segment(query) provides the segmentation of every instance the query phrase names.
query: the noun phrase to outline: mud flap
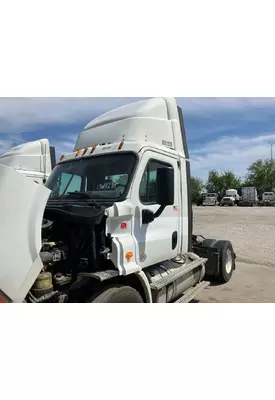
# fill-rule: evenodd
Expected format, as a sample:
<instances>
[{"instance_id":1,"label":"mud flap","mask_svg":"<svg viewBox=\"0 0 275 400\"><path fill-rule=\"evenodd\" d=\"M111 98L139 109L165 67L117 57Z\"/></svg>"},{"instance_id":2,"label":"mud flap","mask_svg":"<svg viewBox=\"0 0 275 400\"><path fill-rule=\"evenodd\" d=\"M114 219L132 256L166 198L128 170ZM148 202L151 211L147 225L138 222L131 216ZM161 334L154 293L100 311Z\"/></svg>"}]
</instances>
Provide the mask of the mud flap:
<instances>
[{"instance_id":1,"label":"mud flap","mask_svg":"<svg viewBox=\"0 0 275 400\"><path fill-rule=\"evenodd\" d=\"M207 261L205 267L205 275L208 276L218 276L219 272L220 253L218 249L212 248L211 247L193 246L193 252L198 255L198 256L203 258L207 258Z\"/></svg>"}]
</instances>

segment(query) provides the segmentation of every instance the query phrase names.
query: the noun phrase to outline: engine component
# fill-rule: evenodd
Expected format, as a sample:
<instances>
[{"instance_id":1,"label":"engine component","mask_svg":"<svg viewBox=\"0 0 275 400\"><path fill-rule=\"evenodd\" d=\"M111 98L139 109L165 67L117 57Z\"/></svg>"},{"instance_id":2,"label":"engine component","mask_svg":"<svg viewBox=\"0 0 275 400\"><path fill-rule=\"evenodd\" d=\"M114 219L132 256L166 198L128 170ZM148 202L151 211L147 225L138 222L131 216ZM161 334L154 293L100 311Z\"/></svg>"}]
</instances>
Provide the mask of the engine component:
<instances>
[{"instance_id":1,"label":"engine component","mask_svg":"<svg viewBox=\"0 0 275 400\"><path fill-rule=\"evenodd\" d=\"M41 297L53 291L52 274L49 272L41 272L38 276L32 287L31 291L35 297L39 299Z\"/></svg>"},{"instance_id":2,"label":"engine component","mask_svg":"<svg viewBox=\"0 0 275 400\"><path fill-rule=\"evenodd\" d=\"M53 224L53 222L45 219L43 219L42 225L42 229L46 229L50 228Z\"/></svg>"},{"instance_id":3,"label":"engine component","mask_svg":"<svg viewBox=\"0 0 275 400\"><path fill-rule=\"evenodd\" d=\"M56 248L51 251L44 251L40 252L40 256L43 263L45 265L58 262L66 258L65 252L64 251L57 248Z\"/></svg>"},{"instance_id":4,"label":"engine component","mask_svg":"<svg viewBox=\"0 0 275 400\"><path fill-rule=\"evenodd\" d=\"M57 285L63 286L64 285L71 283L72 279L72 276L70 275L64 275L60 273L57 273L54 277L54 283Z\"/></svg>"}]
</instances>

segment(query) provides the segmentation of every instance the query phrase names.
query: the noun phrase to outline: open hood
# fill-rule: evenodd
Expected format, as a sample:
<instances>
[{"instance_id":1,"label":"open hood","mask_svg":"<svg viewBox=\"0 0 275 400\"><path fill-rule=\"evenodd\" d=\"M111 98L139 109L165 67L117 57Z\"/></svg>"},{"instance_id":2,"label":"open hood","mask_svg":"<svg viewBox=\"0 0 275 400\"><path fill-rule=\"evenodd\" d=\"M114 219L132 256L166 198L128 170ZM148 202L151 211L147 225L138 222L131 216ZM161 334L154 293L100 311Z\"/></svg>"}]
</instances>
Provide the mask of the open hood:
<instances>
[{"instance_id":1,"label":"open hood","mask_svg":"<svg viewBox=\"0 0 275 400\"><path fill-rule=\"evenodd\" d=\"M43 266L39 256L41 245L41 228L43 217L45 207L51 191L42 185L38 184L11 168L6 166L0 165L0 252L1 256L0 267L0 296L8 301L15 302L22 302L30 289L41 270Z\"/></svg>"}]
</instances>

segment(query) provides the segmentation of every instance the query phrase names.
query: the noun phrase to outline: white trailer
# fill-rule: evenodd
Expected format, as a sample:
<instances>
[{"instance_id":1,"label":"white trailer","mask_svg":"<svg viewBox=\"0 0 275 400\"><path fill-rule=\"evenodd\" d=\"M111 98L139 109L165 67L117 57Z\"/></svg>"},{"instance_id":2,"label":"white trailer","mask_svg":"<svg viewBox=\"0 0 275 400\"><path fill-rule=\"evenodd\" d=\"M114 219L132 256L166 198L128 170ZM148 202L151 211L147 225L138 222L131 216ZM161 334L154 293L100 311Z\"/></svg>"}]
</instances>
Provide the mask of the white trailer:
<instances>
[{"instance_id":1,"label":"white trailer","mask_svg":"<svg viewBox=\"0 0 275 400\"><path fill-rule=\"evenodd\" d=\"M258 203L258 196L257 189L254 187L243 187L242 190L242 197L239 203L239 205L246 206L256 206Z\"/></svg>"},{"instance_id":2,"label":"white trailer","mask_svg":"<svg viewBox=\"0 0 275 400\"><path fill-rule=\"evenodd\" d=\"M34 141L25 143L15 147L0 156L0 164L8 166L12 168L27 177L31 178L37 183L45 183L56 164L55 152L55 148L50 145L48 139L42 139Z\"/></svg>"},{"instance_id":3,"label":"white trailer","mask_svg":"<svg viewBox=\"0 0 275 400\"><path fill-rule=\"evenodd\" d=\"M177 105L175 99L157 98L128 105L109 112L89 123L79 135L73 153L62 156L45 185L38 185L24 175L5 165L0 165L0 198L5 207L0 207L0 302L41 302L150 303L188 302L209 284L208 278L224 283L230 280L235 268L235 255L231 242L222 240L206 239L192 234L192 205L189 157L181 109Z\"/></svg>"}]
</instances>

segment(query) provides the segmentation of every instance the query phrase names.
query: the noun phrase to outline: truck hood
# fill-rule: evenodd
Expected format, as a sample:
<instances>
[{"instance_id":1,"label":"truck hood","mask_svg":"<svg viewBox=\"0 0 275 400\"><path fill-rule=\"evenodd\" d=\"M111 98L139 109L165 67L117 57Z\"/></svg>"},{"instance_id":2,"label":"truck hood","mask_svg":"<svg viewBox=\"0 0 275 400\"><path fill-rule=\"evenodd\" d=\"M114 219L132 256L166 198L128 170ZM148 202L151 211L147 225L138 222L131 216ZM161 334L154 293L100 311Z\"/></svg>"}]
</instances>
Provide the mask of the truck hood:
<instances>
[{"instance_id":1,"label":"truck hood","mask_svg":"<svg viewBox=\"0 0 275 400\"><path fill-rule=\"evenodd\" d=\"M39 256L41 245L41 228L43 217L45 207L51 191L42 185L40 185L11 168L0 164L0 197L1 201L0 214L0 252L1 256L0 269L0 296L3 296L7 301L16 302L22 302L36 279L43 266Z\"/></svg>"}]
</instances>

